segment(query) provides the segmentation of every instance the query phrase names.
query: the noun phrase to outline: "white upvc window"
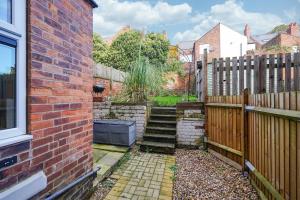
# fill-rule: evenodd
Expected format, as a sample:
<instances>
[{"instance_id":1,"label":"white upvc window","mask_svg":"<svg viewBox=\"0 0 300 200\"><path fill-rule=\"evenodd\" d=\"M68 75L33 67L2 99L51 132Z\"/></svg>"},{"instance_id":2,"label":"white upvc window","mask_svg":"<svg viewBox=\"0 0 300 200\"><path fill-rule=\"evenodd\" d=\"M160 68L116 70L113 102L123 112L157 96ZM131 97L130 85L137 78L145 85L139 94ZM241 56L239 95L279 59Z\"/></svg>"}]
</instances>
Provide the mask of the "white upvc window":
<instances>
[{"instance_id":1,"label":"white upvc window","mask_svg":"<svg viewBox=\"0 0 300 200\"><path fill-rule=\"evenodd\" d=\"M26 0L0 0L0 146L5 144L7 145L15 141L20 141L20 138L29 138L26 134Z\"/></svg>"}]
</instances>

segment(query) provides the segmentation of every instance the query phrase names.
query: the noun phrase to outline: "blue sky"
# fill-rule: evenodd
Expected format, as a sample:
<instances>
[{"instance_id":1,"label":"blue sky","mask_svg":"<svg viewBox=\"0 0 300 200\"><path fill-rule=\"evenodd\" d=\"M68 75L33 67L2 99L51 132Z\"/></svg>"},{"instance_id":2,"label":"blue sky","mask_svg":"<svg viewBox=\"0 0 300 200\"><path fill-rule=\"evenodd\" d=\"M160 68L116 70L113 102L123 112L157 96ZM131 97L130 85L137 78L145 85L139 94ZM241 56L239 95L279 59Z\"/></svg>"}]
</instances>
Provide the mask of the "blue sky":
<instances>
[{"instance_id":1,"label":"blue sky","mask_svg":"<svg viewBox=\"0 0 300 200\"><path fill-rule=\"evenodd\" d=\"M169 38L173 44L182 41L194 40L202 35L219 22L227 25L237 31L242 32L245 24L249 24L253 34L260 34L268 32L275 26L283 23L300 22L300 0L184 0L130 0L97 0L100 7L94 10L94 31L99 33L104 37L110 36L127 24L136 29L158 32L167 31Z\"/></svg>"}]
</instances>

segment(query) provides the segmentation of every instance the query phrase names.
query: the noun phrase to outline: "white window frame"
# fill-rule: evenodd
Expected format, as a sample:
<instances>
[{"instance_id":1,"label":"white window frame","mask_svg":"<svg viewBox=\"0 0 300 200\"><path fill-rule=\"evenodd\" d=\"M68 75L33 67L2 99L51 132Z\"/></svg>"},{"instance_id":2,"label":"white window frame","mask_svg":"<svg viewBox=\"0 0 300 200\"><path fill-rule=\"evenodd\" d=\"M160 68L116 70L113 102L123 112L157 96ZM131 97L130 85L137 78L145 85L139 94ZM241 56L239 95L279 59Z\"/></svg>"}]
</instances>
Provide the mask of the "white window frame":
<instances>
[{"instance_id":1,"label":"white window frame","mask_svg":"<svg viewBox=\"0 0 300 200\"><path fill-rule=\"evenodd\" d=\"M24 139L29 139L33 136L26 135L26 73L26 0L12 0L12 22L11 24L7 22L0 20L0 34L5 37L15 40L17 42L16 53L16 108L16 128L8 129L0 131L0 146L9 144Z\"/></svg>"}]
</instances>

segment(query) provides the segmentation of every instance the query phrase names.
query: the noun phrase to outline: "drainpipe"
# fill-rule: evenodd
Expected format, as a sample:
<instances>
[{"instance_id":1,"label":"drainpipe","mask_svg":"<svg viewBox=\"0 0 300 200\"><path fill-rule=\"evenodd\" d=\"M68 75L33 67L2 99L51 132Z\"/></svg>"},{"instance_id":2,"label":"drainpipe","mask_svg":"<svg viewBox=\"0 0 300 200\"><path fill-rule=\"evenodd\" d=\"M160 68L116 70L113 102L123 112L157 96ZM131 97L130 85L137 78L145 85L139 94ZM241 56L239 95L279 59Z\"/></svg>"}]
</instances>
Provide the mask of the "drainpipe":
<instances>
[{"instance_id":1,"label":"drainpipe","mask_svg":"<svg viewBox=\"0 0 300 200\"><path fill-rule=\"evenodd\" d=\"M57 191L44 199L47 200L52 200L56 199L62 195L67 191L84 180L89 177L91 176L96 177L97 175L97 173L100 169L100 167L97 167L96 169L83 176L76 180L71 183L65 187L58 191Z\"/></svg>"}]
</instances>

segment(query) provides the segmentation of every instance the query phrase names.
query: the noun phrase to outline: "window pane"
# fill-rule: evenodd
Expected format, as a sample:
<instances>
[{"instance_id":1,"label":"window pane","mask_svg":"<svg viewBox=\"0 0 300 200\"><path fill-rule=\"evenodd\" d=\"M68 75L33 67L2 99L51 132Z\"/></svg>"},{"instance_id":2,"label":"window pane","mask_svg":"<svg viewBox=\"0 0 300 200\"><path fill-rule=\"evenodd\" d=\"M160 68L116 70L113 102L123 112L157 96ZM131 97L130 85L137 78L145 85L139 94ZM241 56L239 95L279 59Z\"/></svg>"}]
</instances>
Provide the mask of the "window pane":
<instances>
[{"instance_id":1,"label":"window pane","mask_svg":"<svg viewBox=\"0 0 300 200\"><path fill-rule=\"evenodd\" d=\"M0 20L7 21L5 22L12 23L12 0L0 0Z\"/></svg>"},{"instance_id":2,"label":"window pane","mask_svg":"<svg viewBox=\"0 0 300 200\"><path fill-rule=\"evenodd\" d=\"M14 128L16 127L16 97L15 93L16 89L16 61L15 63L16 50L15 48L0 43L0 99L0 130Z\"/></svg>"}]
</instances>

